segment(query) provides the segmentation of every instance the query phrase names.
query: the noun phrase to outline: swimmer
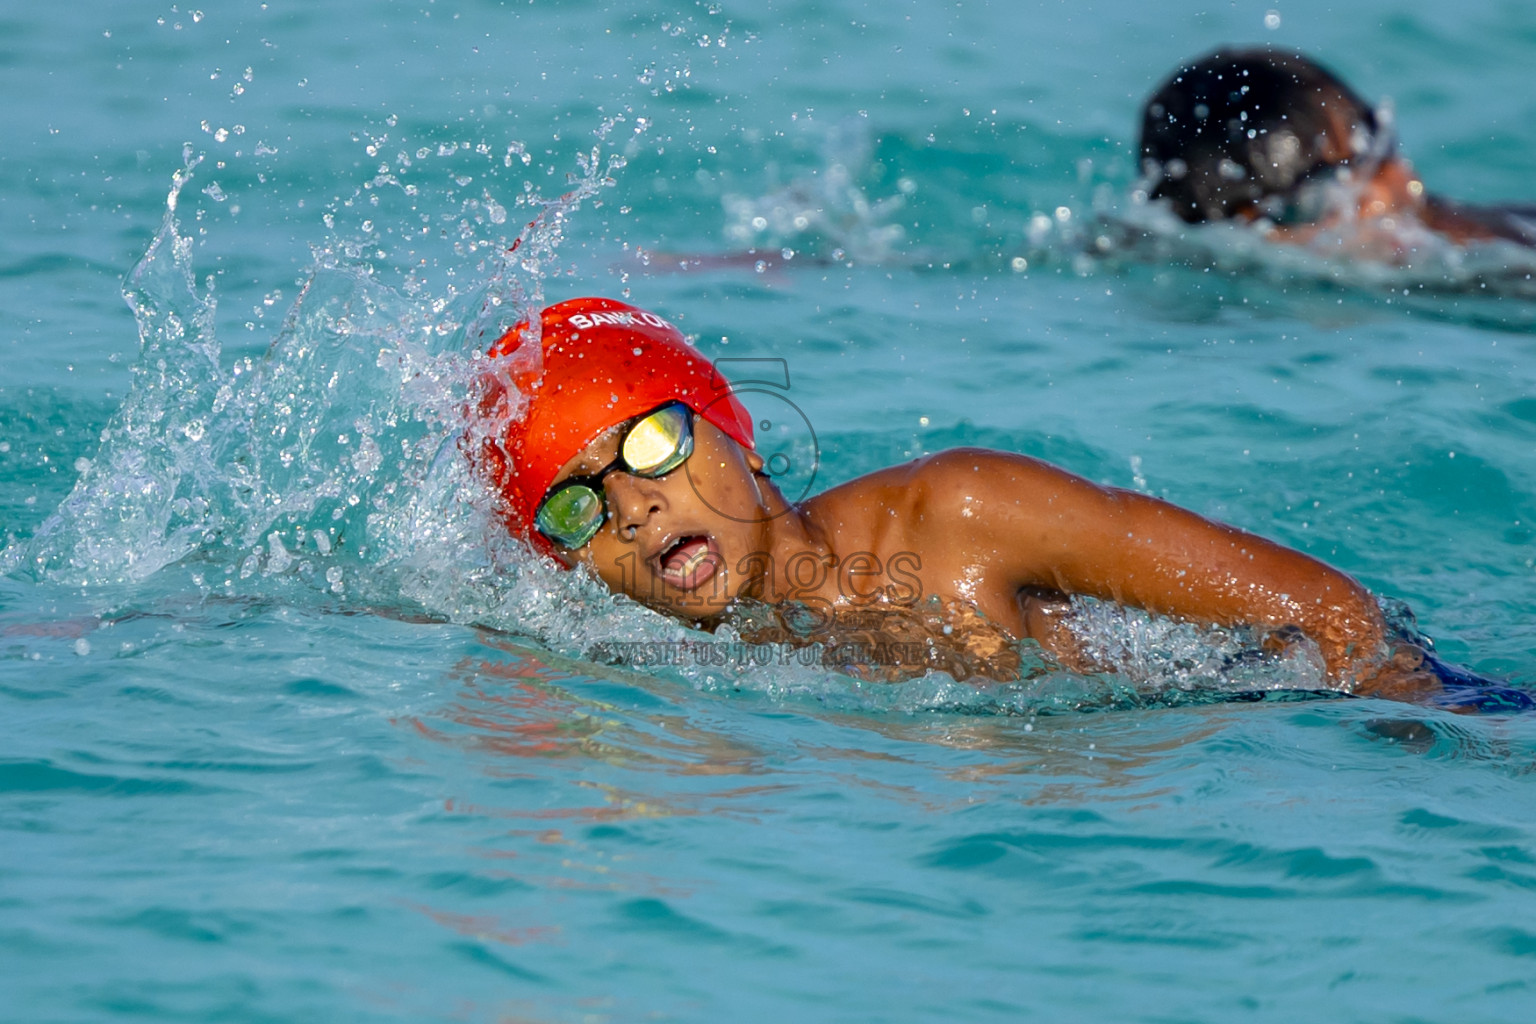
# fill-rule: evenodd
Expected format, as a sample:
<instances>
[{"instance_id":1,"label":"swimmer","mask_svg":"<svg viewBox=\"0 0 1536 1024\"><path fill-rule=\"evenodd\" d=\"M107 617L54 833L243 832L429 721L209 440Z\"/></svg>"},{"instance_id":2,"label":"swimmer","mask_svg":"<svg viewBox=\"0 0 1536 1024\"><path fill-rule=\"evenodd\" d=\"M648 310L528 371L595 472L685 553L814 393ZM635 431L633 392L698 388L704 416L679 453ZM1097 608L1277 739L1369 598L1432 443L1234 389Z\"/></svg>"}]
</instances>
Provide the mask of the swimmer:
<instances>
[{"instance_id":1,"label":"swimmer","mask_svg":"<svg viewBox=\"0 0 1536 1024\"><path fill-rule=\"evenodd\" d=\"M707 629L729 622L749 639L837 643L836 629L884 639L897 654L946 649L897 666L911 675L936 666L959 676L1017 677L1017 641L1029 637L1067 667L1092 671L1065 622L1068 597L1083 595L1197 623L1258 627L1277 653L1310 639L1332 689L1426 701L1444 692L1419 647L1391 633L1374 598L1358 582L1314 558L1143 494L1101 486L1033 457L975 447L944 451L851 480L801 502L790 502L765 472L751 416L710 362L662 317L612 299L567 300L542 311L539 345L524 325L512 328L490 349L493 362L469 451L498 496L500 516L513 534L565 568L584 567L608 587L664 614Z\"/></svg>"},{"instance_id":2,"label":"swimmer","mask_svg":"<svg viewBox=\"0 0 1536 1024\"><path fill-rule=\"evenodd\" d=\"M1139 151L1151 199L1163 199L1187 223L1234 220L1258 223L1277 240L1306 243L1323 231L1353 227L1367 250L1394 249L1389 236L1407 223L1420 225L1456 245L1502 240L1536 247L1536 206L1477 206L1449 201L1429 193L1409 162L1397 152L1390 123L1333 74L1299 53L1262 47L1218 50L1181 67L1155 91L1144 107Z\"/></svg>"}]
</instances>

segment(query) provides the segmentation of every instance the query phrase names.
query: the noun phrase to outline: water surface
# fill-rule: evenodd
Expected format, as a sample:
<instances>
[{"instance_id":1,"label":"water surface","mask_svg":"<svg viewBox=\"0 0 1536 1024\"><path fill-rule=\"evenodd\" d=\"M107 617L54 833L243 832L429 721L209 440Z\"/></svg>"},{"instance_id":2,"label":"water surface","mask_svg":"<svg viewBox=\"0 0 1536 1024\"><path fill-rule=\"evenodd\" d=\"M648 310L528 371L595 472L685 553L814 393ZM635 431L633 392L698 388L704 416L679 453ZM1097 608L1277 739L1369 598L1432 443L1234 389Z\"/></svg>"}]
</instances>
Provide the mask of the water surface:
<instances>
[{"instance_id":1,"label":"water surface","mask_svg":"<svg viewBox=\"0 0 1536 1024\"><path fill-rule=\"evenodd\" d=\"M1523 1021L1532 998L1536 721L1357 700L1201 702L1234 677L1167 667L1211 646L1198 631L1106 615L1100 634L1126 646L1131 684L1051 673L993 688L933 676L890 687L802 664L613 664L599 645L704 638L487 541L484 503L453 454L473 354L521 303L615 293L676 318L711 356L785 359L793 404L816 430L819 486L951 444L986 444L1046 457L1095 480L1151 492L1320 556L1409 607L1446 658L1523 685L1536 684L1534 298L1520 253L1449 253L1414 268L1344 267L1219 234L1127 247L1113 228L1136 216L1132 140L1140 100L1178 60L1234 39L1305 46L1393 111L1403 145L1432 189L1473 202L1534 198L1536 13L1514 4L1227 5L380 3L357 9L267 2L204 11L92 3L4 15L0 62L0 107L0 716L0 1018L8 1020L1181 1020ZM541 212L518 259L504 249Z\"/></svg>"}]
</instances>

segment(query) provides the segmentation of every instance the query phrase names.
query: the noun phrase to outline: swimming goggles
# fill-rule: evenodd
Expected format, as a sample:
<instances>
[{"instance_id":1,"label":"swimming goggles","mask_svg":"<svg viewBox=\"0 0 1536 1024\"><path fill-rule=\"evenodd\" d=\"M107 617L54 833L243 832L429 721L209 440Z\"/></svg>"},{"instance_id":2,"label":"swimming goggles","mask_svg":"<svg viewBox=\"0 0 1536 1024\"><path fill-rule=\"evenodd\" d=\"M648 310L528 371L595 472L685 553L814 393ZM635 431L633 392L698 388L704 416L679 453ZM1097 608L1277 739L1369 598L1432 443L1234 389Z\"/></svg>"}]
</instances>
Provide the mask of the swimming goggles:
<instances>
[{"instance_id":1,"label":"swimming goggles","mask_svg":"<svg viewBox=\"0 0 1536 1024\"><path fill-rule=\"evenodd\" d=\"M1319 161L1296 178L1284 193L1267 197L1254 204L1256 210L1276 224L1287 226L1321 223L1334 218L1346 220L1351 218L1362 191L1376 175L1385 161L1392 156L1396 148L1396 139L1387 114L1377 114L1364 144L1356 145L1354 155L1343 161Z\"/></svg>"},{"instance_id":2,"label":"swimming goggles","mask_svg":"<svg viewBox=\"0 0 1536 1024\"><path fill-rule=\"evenodd\" d=\"M617 457L595 474L568 477L548 492L536 512L534 525L544 536L572 551L584 546L602 529L608 514L603 478L615 470L650 479L662 477L684 463L694 450L693 412L682 402L671 402L635 420L625 429Z\"/></svg>"},{"instance_id":3,"label":"swimming goggles","mask_svg":"<svg viewBox=\"0 0 1536 1024\"><path fill-rule=\"evenodd\" d=\"M1301 175L1285 193L1268 196L1252 205L1255 210L1274 224L1290 227L1349 219L1363 189L1376 168L1363 169L1347 163L1320 163Z\"/></svg>"}]
</instances>

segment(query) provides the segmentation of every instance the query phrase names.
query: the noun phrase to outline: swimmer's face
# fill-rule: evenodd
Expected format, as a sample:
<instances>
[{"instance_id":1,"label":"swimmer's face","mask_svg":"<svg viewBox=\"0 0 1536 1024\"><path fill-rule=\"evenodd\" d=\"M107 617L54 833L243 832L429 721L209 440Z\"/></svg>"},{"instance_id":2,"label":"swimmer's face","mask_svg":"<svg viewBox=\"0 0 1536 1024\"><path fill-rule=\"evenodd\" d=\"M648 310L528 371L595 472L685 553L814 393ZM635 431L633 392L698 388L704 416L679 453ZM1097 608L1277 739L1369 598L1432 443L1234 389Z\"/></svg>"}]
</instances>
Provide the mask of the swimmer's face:
<instances>
[{"instance_id":1,"label":"swimmer's face","mask_svg":"<svg viewBox=\"0 0 1536 1024\"><path fill-rule=\"evenodd\" d=\"M1424 222L1426 202L1423 184L1408 162L1397 155L1389 155L1362 180L1346 168L1338 168L1336 177L1320 175L1305 183L1288 199L1277 198L1263 208L1268 220L1265 236L1274 241L1307 245L1317 238L1319 232L1331 232L1332 253L1374 260L1398 261L1405 255L1403 230ZM1244 213L1244 219L1255 220L1259 215L1256 210Z\"/></svg>"},{"instance_id":2,"label":"swimmer's face","mask_svg":"<svg viewBox=\"0 0 1536 1024\"><path fill-rule=\"evenodd\" d=\"M1422 204L1423 186L1409 163L1388 148L1373 155L1368 148L1375 144L1369 136L1360 137L1361 127L1342 112L1330 115L1330 128L1315 140L1322 159L1289 193L1270 196L1242 214L1249 221L1263 214L1282 226L1312 225L1330 229L1348 221L1364 222L1415 209Z\"/></svg>"},{"instance_id":3,"label":"swimmer's face","mask_svg":"<svg viewBox=\"0 0 1536 1024\"><path fill-rule=\"evenodd\" d=\"M608 518L588 543L574 550L555 545L556 556L569 565L585 564L615 592L623 593L655 609L691 621L713 620L756 581L759 561L751 554L766 550L769 514L762 459L701 417L693 417L694 451L682 465L653 479L614 469L602 478ZM562 467L550 488L552 492L565 480L599 472L617 459L626 424L620 424L601 435Z\"/></svg>"}]
</instances>

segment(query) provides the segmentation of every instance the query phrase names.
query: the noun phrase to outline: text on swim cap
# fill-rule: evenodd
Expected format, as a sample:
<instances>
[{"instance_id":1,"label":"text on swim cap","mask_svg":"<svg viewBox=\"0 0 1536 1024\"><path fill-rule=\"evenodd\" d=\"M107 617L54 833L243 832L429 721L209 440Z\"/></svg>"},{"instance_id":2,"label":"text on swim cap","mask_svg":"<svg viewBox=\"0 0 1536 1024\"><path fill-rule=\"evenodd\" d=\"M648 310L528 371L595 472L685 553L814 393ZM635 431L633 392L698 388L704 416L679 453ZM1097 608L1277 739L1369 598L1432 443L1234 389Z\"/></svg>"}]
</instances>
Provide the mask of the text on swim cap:
<instances>
[{"instance_id":1,"label":"text on swim cap","mask_svg":"<svg viewBox=\"0 0 1536 1024\"><path fill-rule=\"evenodd\" d=\"M672 324L652 313L641 311L635 312L620 311L616 312L595 312L587 314L575 314L569 318L569 323L580 330L602 325L628 326L647 325L664 329L675 329Z\"/></svg>"}]
</instances>

